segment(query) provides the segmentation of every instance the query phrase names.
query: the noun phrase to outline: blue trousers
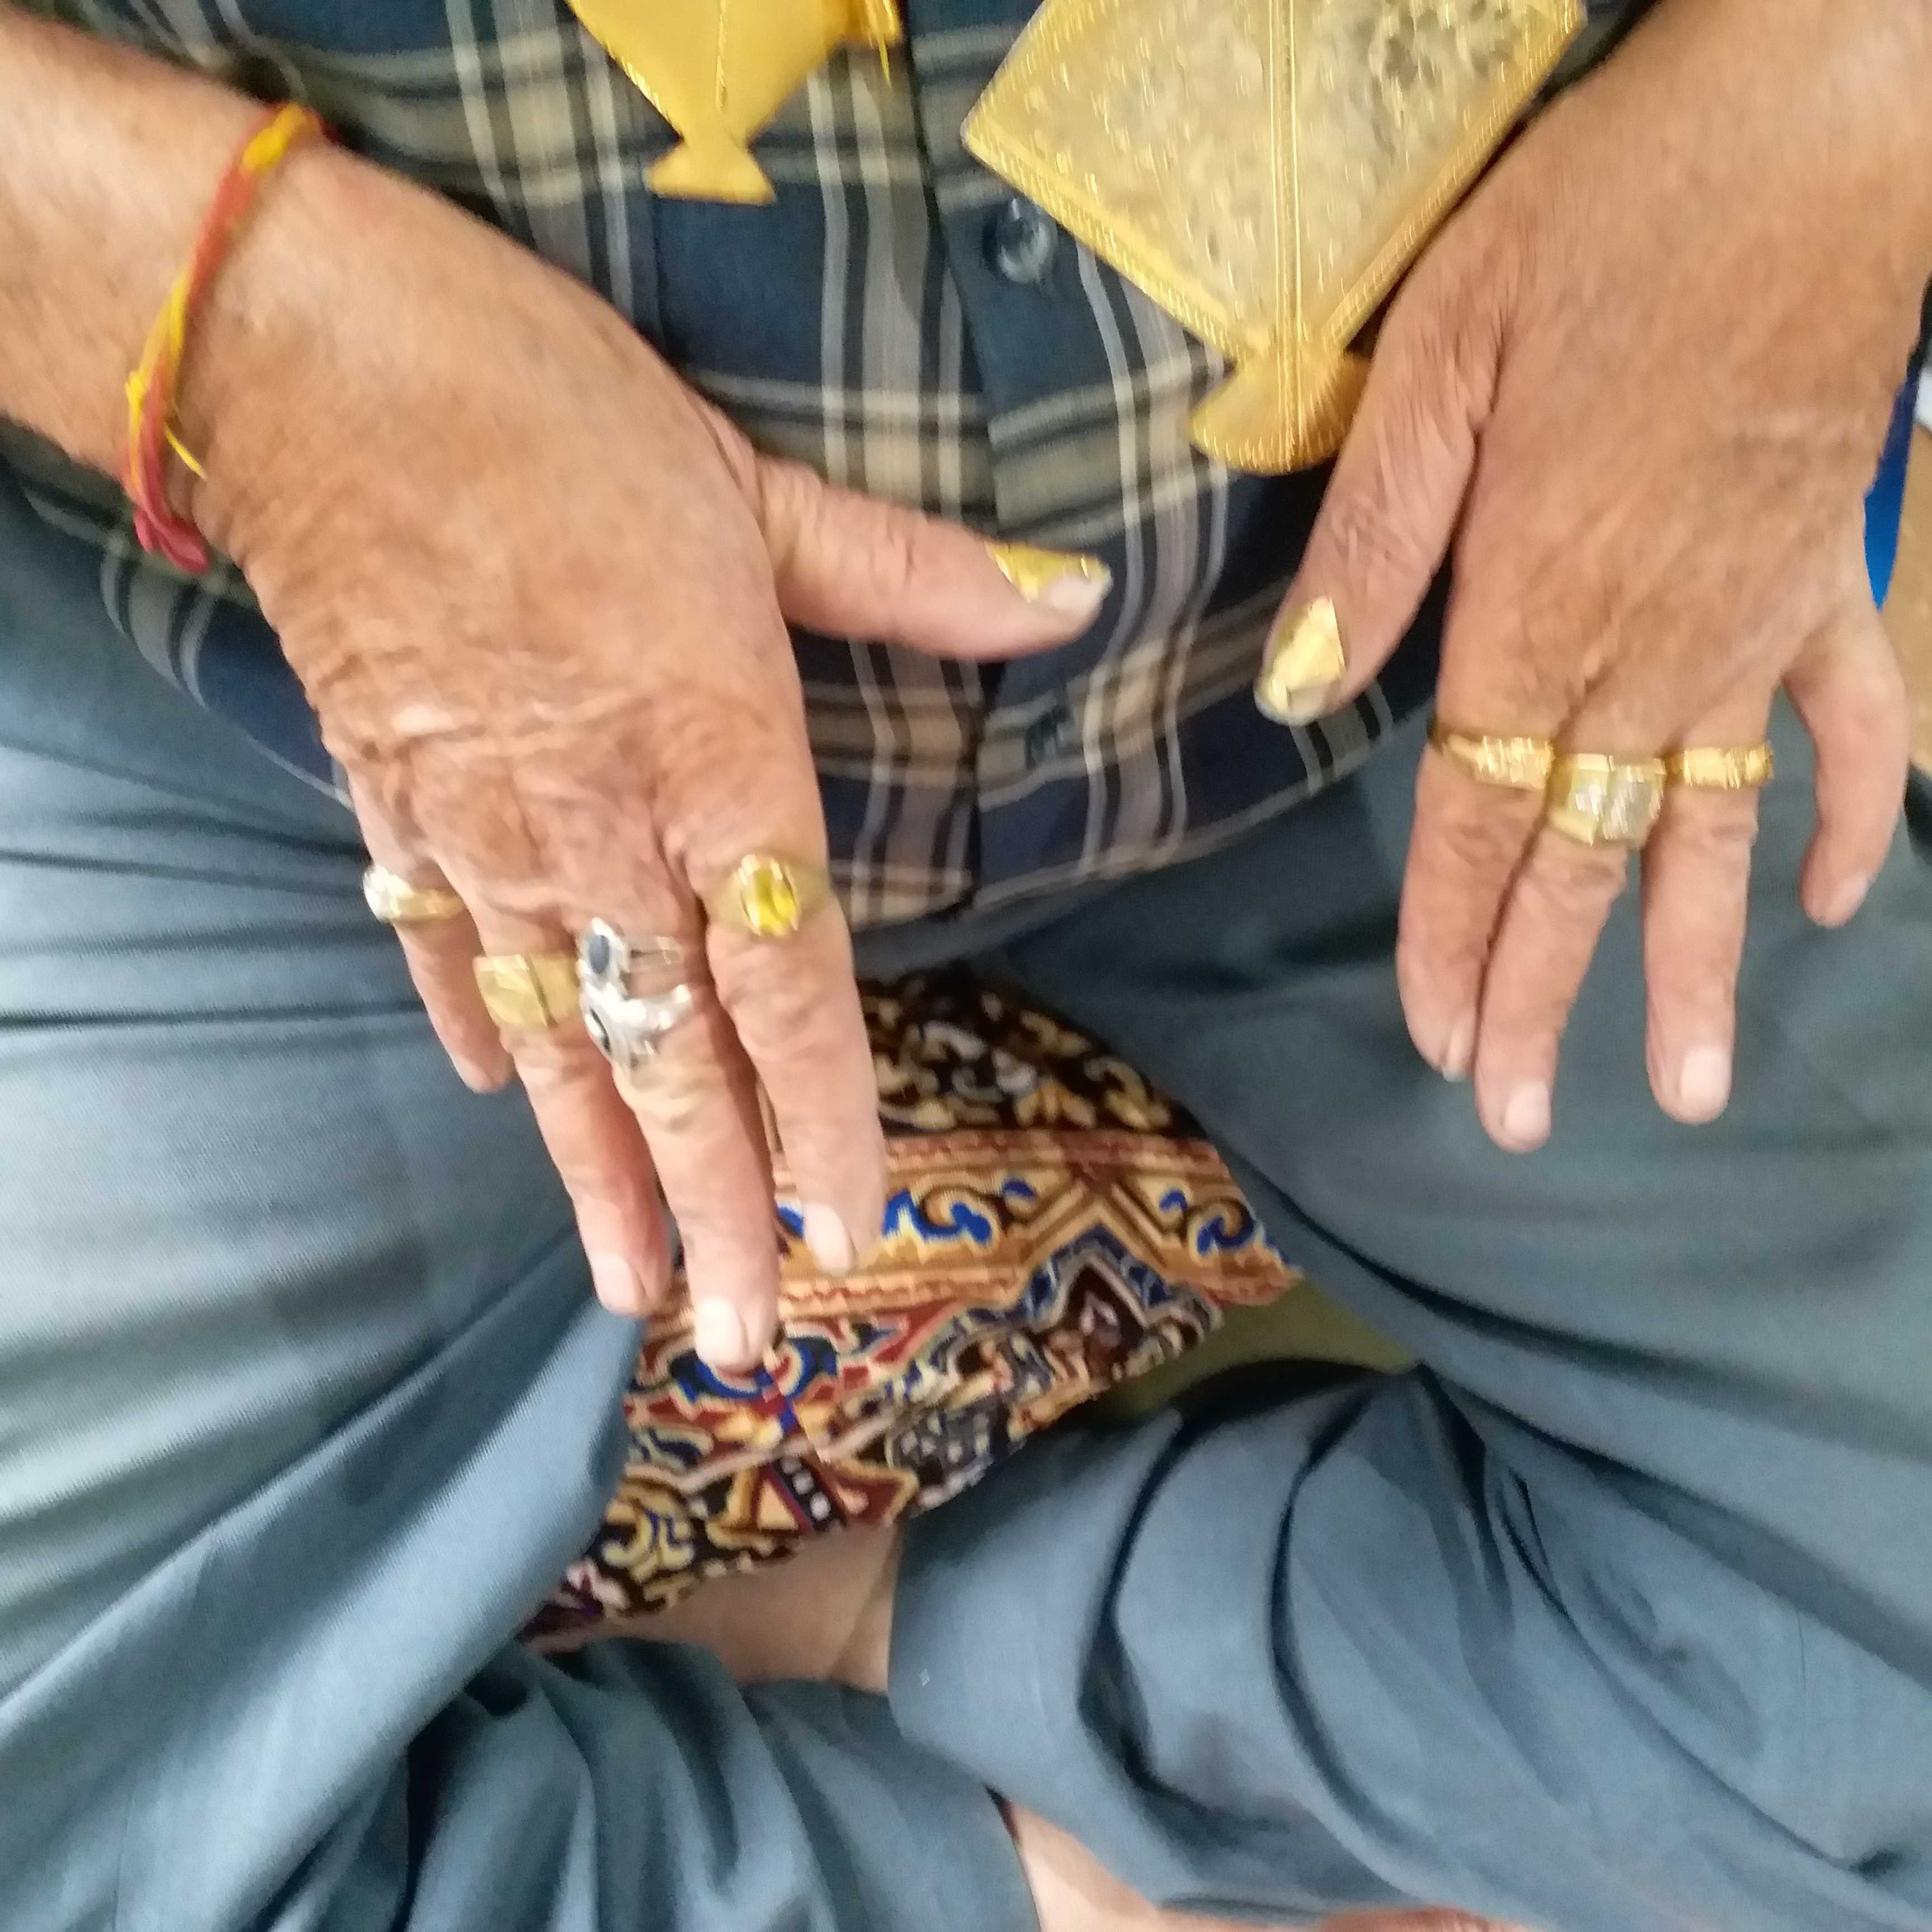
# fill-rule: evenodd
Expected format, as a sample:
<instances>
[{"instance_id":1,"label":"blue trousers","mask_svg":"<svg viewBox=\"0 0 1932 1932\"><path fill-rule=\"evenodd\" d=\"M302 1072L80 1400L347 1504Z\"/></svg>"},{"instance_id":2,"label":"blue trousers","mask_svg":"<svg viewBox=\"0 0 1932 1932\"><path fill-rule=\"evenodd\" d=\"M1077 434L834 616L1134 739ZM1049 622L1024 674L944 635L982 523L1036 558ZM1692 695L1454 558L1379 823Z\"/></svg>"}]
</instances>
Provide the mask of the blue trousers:
<instances>
[{"instance_id":1,"label":"blue trousers","mask_svg":"<svg viewBox=\"0 0 1932 1932\"><path fill-rule=\"evenodd\" d=\"M592 1529L616 1468L634 1330L596 1307L564 1202L519 1096L466 1095L432 1042L392 942L361 908L353 826L148 675L46 531L0 495L0 1923L10 1932L223 1932L246 1927L1024 1932L1032 1913L988 1786L1063 1820L1150 1896L1294 1922L1352 1904L1446 1900L1568 1932L1932 1927L1932 796L1848 934L1809 931L1792 890L1808 811L1802 746L1767 800L1732 1112L1695 1131L1659 1115L1642 1082L1641 985L1633 909L1616 919L1570 1032L1555 1142L1526 1161L1498 1154L1406 1041L1390 962L1416 740L1221 856L1113 890L1017 933L952 934L1160 1078L1209 1124L1285 1250L1420 1359L1414 1372L1311 1384L1288 1369L1134 1432L1058 1436L913 1534L896 1617L891 1703L808 1686L746 1696L691 1652L621 1642L556 1665L518 1648L514 1633Z\"/></svg>"}]
</instances>

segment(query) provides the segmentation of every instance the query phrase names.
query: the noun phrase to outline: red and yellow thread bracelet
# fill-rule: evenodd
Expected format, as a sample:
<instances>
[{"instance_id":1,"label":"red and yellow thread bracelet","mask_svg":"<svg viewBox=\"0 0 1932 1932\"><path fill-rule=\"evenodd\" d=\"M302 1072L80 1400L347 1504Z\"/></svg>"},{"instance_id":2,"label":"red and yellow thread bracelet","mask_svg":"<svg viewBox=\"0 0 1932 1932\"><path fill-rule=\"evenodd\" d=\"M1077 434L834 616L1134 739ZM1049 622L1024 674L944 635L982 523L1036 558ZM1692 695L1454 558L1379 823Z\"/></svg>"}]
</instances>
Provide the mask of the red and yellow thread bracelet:
<instances>
[{"instance_id":1,"label":"red and yellow thread bracelet","mask_svg":"<svg viewBox=\"0 0 1932 1932\"><path fill-rule=\"evenodd\" d=\"M189 256L149 332L140 360L128 380L128 441L124 483L133 506L135 531L141 545L184 572L200 572L209 566L208 546L194 524L174 510L168 494L168 460L170 452L198 476L202 466L178 438L175 425L182 364L189 337L205 298L267 176L301 142L326 132L320 118L308 107L290 104L268 110L252 130L223 177Z\"/></svg>"}]
</instances>

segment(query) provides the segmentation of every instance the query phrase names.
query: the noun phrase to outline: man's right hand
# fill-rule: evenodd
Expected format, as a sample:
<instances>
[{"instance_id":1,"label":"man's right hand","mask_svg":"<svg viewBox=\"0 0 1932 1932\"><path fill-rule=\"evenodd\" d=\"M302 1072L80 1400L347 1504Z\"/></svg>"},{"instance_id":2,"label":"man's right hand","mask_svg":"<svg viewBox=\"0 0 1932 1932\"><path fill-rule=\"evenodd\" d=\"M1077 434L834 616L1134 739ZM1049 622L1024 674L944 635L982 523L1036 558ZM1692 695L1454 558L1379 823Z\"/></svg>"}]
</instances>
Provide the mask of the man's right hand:
<instances>
[{"instance_id":1,"label":"man's right hand","mask_svg":"<svg viewBox=\"0 0 1932 1932\"><path fill-rule=\"evenodd\" d=\"M682 1234L701 1352L728 1370L754 1363L772 1336L778 1282L771 1174L758 1089L767 1093L820 1261L848 1266L878 1233L884 1166L873 1078L843 920L827 906L782 944L704 922L703 898L753 852L823 865L826 842L786 623L963 658L1004 655L1063 643L1092 620L1105 580L1070 567L1030 600L967 531L826 486L803 468L760 458L595 295L447 202L333 148L310 146L284 164L219 278L188 349L181 429L206 470L190 506L205 534L241 566L316 707L379 862L423 884L446 876L472 917L404 932L410 968L440 1036L472 1085L500 1084L514 1061L574 1204L601 1295L626 1314L653 1306L670 1277L659 1184ZM230 94L0 8L0 98L39 104L45 136L0 140L0 322L23 315L22 374L0 382L0 407L110 468L118 383L252 110ZM686 946L698 1004L625 1095L578 1024L500 1040L473 983L473 955L568 952L589 920Z\"/></svg>"},{"instance_id":2,"label":"man's right hand","mask_svg":"<svg viewBox=\"0 0 1932 1932\"><path fill-rule=\"evenodd\" d=\"M445 202L338 153L308 150L272 189L260 231L231 269L228 340L210 345L200 518L242 567L318 711L378 860L409 877L447 876L475 922L403 929L412 973L440 1034L472 1082L488 1087L508 1070L470 970L472 955L568 950L590 920L686 946L699 1004L620 1091L580 1025L507 1040L573 1202L601 1294L626 1313L651 1306L670 1277L656 1205L659 1182L682 1238L700 1352L727 1370L755 1362L772 1337L778 1281L770 1166L758 1089L768 1094L820 1261L842 1272L878 1238L883 1208L883 1141L847 929L829 905L782 944L704 920L703 901L748 853L825 863L826 838L787 624L969 658L1058 644L1091 620L1105 584L1070 567L1055 596L1028 601L967 531L826 486L803 467L760 457L594 295Z\"/></svg>"}]
</instances>

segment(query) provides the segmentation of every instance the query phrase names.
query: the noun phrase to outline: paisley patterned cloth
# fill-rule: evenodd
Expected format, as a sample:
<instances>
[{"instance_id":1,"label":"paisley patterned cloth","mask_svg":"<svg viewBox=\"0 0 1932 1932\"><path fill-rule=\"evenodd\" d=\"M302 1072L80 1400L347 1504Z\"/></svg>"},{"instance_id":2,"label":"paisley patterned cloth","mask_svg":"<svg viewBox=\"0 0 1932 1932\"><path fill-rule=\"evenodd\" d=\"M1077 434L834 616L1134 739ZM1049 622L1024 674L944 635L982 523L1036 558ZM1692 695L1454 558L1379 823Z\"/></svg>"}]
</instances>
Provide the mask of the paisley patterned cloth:
<instances>
[{"instance_id":1,"label":"paisley patterned cloth","mask_svg":"<svg viewBox=\"0 0 1932 1932\"><path fill-rule=\"evenodd\" d=\"M704 1577L782 1558L806 1538L840 1522L880 1522L935 1504L972 1482L1025 1438L1120 1382L1175 1358L1215 1328L1225 1307L1270 1300L1292 1284L1226 1168L1192 1120L1124 1062L1053 1018L953 971L865 989L892 1189L884 1244L865 1271L841 1280L822 1275L803 1245L781 1168L778 1236L783 1249L784 1340L755 1376L721 1378L694 1355L685 1310L652 1324L627 1400L632 1450L596 1544L569 1571L530 1634L556 1639L670 1604Z\"/></svg>"}]
</instances>

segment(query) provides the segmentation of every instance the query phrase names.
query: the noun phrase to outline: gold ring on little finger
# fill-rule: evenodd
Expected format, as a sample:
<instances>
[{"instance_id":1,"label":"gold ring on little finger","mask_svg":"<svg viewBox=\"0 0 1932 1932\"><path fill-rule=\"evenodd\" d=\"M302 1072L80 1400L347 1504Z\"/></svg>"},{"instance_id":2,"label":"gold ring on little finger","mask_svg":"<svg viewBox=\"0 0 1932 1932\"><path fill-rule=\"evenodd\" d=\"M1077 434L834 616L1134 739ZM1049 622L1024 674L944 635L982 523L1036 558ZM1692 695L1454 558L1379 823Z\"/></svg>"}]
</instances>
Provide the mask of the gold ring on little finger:
<instances>
[{"instance_id":1,"label":"gold ring on little finger","mask_svg":"<svg viewBox=\"0 0 1932 1932\"><path fill-rule=\"evenodd\" d=\"M714 922L768 941L789 940L832 895L830 874L821 866L765 851L746 854L705 898L706 910Z\"/></svg>"},{"instance_id":2,"label":"gold ring on little finger","mask_svg":"<svg viewBox=\"0 0 1932 1932\"><path fill-rule=\"evenodd\" d=\"M1660 758L1629 759L1594 753L1558 753L1553 762L1545 801L1545 821L1557 834L1585 846L1642 850L1654 827L1663 806L1666 775L1665 761Z\"/></svg>"},{"instance_id":3,"label":"gold ring on little finger","mask_svg":"<svg viewBox=\"0 0 1932 1932\"><path fill-rule=\"evenodd\" d=\"M463 917L467 909L461 897L445 884L418 886L403 875L380 865L372 863L364 871L362 886L365 902L375 919L393 927L443 922Z\"/></svg>"},{"instance_id":4,"label":"gold ring on little finger","mask_svg":"<svg viewBox=\"0 0 1932 1932\"><path fill-rule=\"evenodd\" d=\"M1666 782L1684 788L1731 792L1761 789L1774 776L1775 763L1772 747L1767 740L1755 744L1742 747L1702 746L1684 748L1666 756Z\"/></svg>"}]
</instances>

